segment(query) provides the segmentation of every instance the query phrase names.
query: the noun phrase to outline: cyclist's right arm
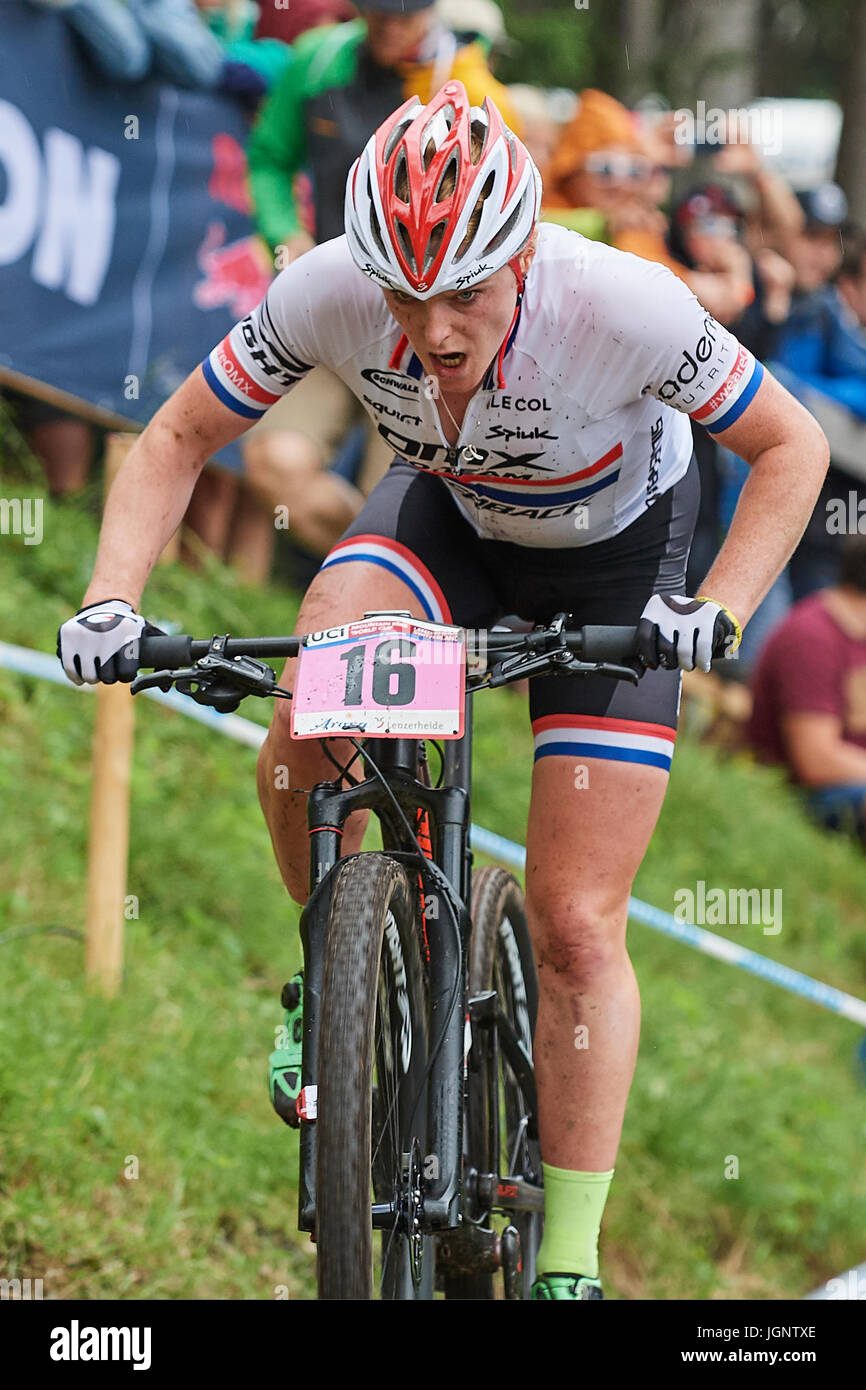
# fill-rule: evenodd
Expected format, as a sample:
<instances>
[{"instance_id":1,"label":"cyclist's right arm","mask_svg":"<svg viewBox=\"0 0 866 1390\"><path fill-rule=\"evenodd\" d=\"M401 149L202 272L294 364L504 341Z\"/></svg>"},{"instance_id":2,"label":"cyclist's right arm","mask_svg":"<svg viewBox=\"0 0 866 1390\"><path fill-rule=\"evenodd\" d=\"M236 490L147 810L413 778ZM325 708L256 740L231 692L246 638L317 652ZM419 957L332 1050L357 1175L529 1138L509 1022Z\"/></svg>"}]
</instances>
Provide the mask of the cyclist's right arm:
<instances>
[{"instance_id":1,"label":"cyclist's right arm","mask_svg":"<svg viewBox=\"0 0 866 1390\"><path fill-rule=\"evenodd\" d=\"M199 366L157 412L133 446L111 488L104 513L94 571L81 607L110 598L123 599L137 610L148 575L165 546L182 521L201 469L216 451L241 435L252 424L221 402L207 384Z\"/></svg>"}]
</instances>

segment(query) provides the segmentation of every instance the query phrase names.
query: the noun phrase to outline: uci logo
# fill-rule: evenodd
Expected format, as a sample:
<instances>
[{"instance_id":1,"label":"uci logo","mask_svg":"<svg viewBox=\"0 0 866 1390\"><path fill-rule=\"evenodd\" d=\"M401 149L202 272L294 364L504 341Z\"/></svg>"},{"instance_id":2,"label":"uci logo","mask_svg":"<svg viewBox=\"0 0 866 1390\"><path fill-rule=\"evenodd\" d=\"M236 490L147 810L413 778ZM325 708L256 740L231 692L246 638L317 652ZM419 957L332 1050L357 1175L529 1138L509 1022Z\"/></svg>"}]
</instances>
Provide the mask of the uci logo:
<instances>
[{"instance_id":1,"label":"uci logo","mask_svg":"<svg viewBox=\"0 0 866 1390\"><path fill-rule=\"evenodd\" d=\"M700 364L707 362L711 356L716 339L713 330L718 328L717 322L708 315L704 321L705 332L699 339L692 353L684 350L682 363L674 378L666 379L659 390L658 397L664 401L668 401L693 382L698 374Z\"/></svg>"}]
</instances>

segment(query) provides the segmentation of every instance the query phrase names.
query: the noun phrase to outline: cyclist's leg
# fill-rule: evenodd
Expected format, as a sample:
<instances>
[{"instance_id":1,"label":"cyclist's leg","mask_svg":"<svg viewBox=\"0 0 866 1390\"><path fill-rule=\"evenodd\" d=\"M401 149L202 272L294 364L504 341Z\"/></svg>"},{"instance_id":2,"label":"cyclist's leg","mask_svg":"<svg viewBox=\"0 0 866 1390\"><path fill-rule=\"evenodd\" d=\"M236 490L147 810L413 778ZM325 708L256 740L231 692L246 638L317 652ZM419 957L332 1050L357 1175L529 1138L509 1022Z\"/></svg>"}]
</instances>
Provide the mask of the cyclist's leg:
<instances>
[{"instance_id":1,"label":"cyclist's leg","mask_svg":"<svg viewBox=\"0 0 866 1390\"><path fill-rule=\"evenodd\" d=\"M559 1167L601 1172L613 1168L637 1047L640 1001L626 946L627 909L633 880L648 846L664 799L675 733L679 675L670 671L645 674L640 687L609 685L596 694L597 677L567 683L574 689L533 692L533 726L536 748L527 843L527 908L538 960L540 997L537 1037L543 1149L545 1160Z\"/></svg>"},{"instance_id":2,"label":"cyclist's leg","mask_svg":"<svg viewBox=\"0 0 866 1390\"><path fill-rule=\"evenodd\" d=\"M527 843L527 914L538 963L539 1007L535 1044L541 1147L545 1170L547 1216L539 1269L597 1276L597 1236L613 1170L638 1047L640 1008L638 988L626 946L628 902L633 880L653 833L669 778L663 767L630 759L647 755L664 763L672 751L678 674L664 671L660 683L674 689L649 712L611 700L612 713L577 724L574 716L551 714L535 719L536 752Z\"/></svg>"},{"instance_id":3,"label":"cyclist's leg","mask_svg":"<svg viewBox=\"0 0 866 1390\"><path fill-rule=\"evenodd\" d=\"M638 687L600 677L532 680L530 694L536 752L527 843L527 910L539 966L539 1008L535 1052L547 1210L540 1269L595 1275L598 1228L614 1164L638 1045L640 1008L637 986L626 948L627 911L632 882L653 832L664 799L678 713L680 673L659 671L645 674ZM534 588L546 606L572 610L577 623L635 623L651 592L683 592L684 572L696 501L693 473L689 475L616 540L593 546L571 559L570 578L558 587L555 574L535 574ZM568 1250L578 1251L569 1265L561 1262Z\"/></svg>"},{"instance_id":4,"label":"cyclist's leg","mask_svg":"<svg viewBox=\"0 0 866 1390\"><path fill-rule=\"evenodd\" d=\"M327 557L304 598L295 629L306 633L362 617L365 610L391 608L406 609L416 617L477 627L495 614L489 583L473 559L474 535L440 480L403 464L395 464L374 490L357 519ZM290 739L290 702L278 701L258 763L258 793L267 820L277 861L288 889L297 902L305 901L309 891L309 859L306 812L307 791L318 781L334 778L335 770L318 741ZM359 811L345 825L342 846L344 855L359 850L368 814ZM330 740L327 744L339 762L345 763L353 750L345 740ZM287 661L280 683L284 688L293 689L296 663L295 659Z\"/></svg>"}]
</instances>

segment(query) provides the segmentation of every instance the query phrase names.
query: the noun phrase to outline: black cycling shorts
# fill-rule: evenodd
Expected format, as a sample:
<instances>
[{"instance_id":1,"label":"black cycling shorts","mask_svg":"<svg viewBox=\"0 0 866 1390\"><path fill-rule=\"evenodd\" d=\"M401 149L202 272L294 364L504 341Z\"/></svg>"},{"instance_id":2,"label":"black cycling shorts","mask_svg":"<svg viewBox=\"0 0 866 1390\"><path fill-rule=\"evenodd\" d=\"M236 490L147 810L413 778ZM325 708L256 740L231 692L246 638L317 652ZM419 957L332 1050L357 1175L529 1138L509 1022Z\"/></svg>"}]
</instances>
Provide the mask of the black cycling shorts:
<instances>
[{"instance_id":1,"label":"black cycling shorts","mask_svg":"<svg viewBox=\"0 0 866 1390\"><path fill-rule=\"evenodd\" d=\"M503 615L514 614L533 622L547 622L558 612L572 613L575 627L587 624L636 624L651 594L684 594L686 566L698 508L699 482L694 457L684 477L659 497L642 516L614 538L580 547L545 549L479 537L459 511L443 479L396 461L377 485L358 516L323 562L323 569L357 560L376 564L401 578L419 601L426 618L470 628L492 627ZM670 768L679 709L680 671L647 671L637 686L602 676L546 675L530 678L530 709L537 759L546 756L593 757Z\"/></svg>"}]
</instances>

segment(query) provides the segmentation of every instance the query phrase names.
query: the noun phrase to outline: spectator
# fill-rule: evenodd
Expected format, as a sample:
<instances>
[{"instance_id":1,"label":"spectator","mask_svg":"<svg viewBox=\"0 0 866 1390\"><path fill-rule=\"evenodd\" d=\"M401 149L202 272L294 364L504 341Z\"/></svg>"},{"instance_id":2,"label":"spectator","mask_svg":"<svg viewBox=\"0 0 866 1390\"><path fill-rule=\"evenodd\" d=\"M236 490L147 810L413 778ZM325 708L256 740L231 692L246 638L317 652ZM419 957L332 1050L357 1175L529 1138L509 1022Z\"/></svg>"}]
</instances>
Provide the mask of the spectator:
<instances>
[{"instance_id":1,"label":"spectator","mask_svg":"<svg viewBox=\"0 0 866 1390\"><path fill-rule=\"evenodd\" d=\"M816 389L845 406L860 419L866 419L866 237L861 233L850 237L843 253L839 251L840 264L832 283L800 297L778 338L773 355L779 363L794 372L801 382ZM834 233L833 256L836 260L839 235ZM826 264L831 263L828 250Z\"/></svg>"},{"instance_id":2,"label":"spectator","mask_svg":"<svg viewBox=\"0 0 866 1390\"><path fill-rule=\"evenodd\" d=\"M450 76L462 80L474 105L490 93L507 123L518 126L506 89L492 77L479 42L462 42L438 22L432 0L375 0L359 4L363 18L348 24L311 30L294 45L295 60L263 107L249 146L251 181L259 230L275 253L278 270L314 244L343 234L345 183L350 166L370 135L393 109L415 94L425 103ZM244 437L248 470L264 499L288 506L292 537L319 557L338 539L391 461L393 452L370 424L366 426L366 446L355 482L328 466L355 423L366 416L348 387L330 372L318 367ZM294 178L304 166L310 167L314 191L314 234L303 229Z\"/></svg>"},{"instance_id":3,"label":"spectator","mask_svg":"<svg viewBox=\"0 0 866 1390\"><path fill-rule=\"evenodd\" d=\"M766 355L795 395L802 385L821 392L862 419L866 418L866 335L853 307L858 300L859 273L862 267L862 239L853 238L843 264L841 226L848 210L843 192L835 185L827 185L802 197L807 219L802 231L789 240L788 249L796 276L791 312L786 322L775 330L775 345L767 345ZM761 643L790 603L838 581L840 558L840 538L828 525L828 505L853 492L858 503L866 493L860 480L831 460L822 490L804 536L786 568L754 616L742 643L741 656L746 666L756 659ZM835 274L835 283L827 285L827 277Z\"/></svg>"},{"instance_id":4,"label":"spectator","mask_svg":"<svg viewBox=\"0 0 866 1390\"><path fill-rule=\"evenodd\" d=\"M113 82L135 82L151 74L182 87L224 91L254 107L292 59L288 40L258 32L259 10L255 0L30 0L31 4L58 9L75 32L87 56L103 76ZM311 7L317 4L327 18L353 13L343 0L307 0ZM300 32L293 5L293 36Z\"/></svg>"},{"instance_id":5,"label":"spectator","mask_svg":"<svg viewBox=\"0 0 866 1390\"><path fill-rule=\"evenodd\" d=\"M721 319L756 356L766 357L775 345L778 329L787 319L790 312L795 279L795 271L782 256L766 246L751 257L745 243L747 232L747 212L734 190L716 183L693 186L672 210L668 244L673 255L689 269L713 270L718 266L718 246L737 242L751 263L752 294L747 307L731 317Z\"/></svg>"},{"instance_id":6,"label":"spectator","mask_svg":"<svg viewBox=\"0 0 866 1390\"><path fill-rule=\"evenodd\" d=\"M793 265L768 247L755 256L755 302L730 326L741 342L776 369L784 369L785 384L797 394L798 384L818 389L856 413L866 416L866 336L857 320L848 296L857 302L859 260L855 240L851 242L849 258L835 285L827 286L826 277L841 260L840 221L848 211L843 192L833 184L801 197L804 216L799 229L779 238L792 258ZM864 490L848 472L831 463L811 520L791 560L755 614L745 634L737 662L726 665L725 675L746 678L758 659L765 641L793 602L837 581L840 561L839 537L828 527L828 503L854 492L858 501ZM726 530L748 471L747 465L717 445L711 458L702 462L702 526L698 526L692 559L698 567L715 524ZM679 213L674 215L674 228L680 225ZM715 506L717 518L708 515Z\"/></svg>"},{"instance_id":7,"label":"spectator","mask_svg":"<svg viewBox=\"0 0 866 1390\"><path fill-rule=\"evenodd\" d=\"M849 310L848 323L854 333L859 328L859 341L865 341L866 327L866 231L852 228L843 240L843 260L835 279L836 288L842 302ZM858 369L862 372L862 361Z\"/></svg>"},{"instance_id":8,"label":"spectator","mask_svg":"<svg viewBox=\"0 0 866 1390\"><path fill-rule=\"evenodd\" d=\"M507 124L518 126L506 89L491 76L478 43L459 44L452 33L436 23L432 0L375 0L375 4L361 4L364 17L345 26L318 28L302 35L296 46L296 60L264 108L250 144L251 178L259 228L272 249L285 246L284 264L312 244L301 228L292 185L296 172L309 163L316 189L316 240L323 241L342 234L345 180L352 162L376 127L380 112L386 115L413 93L425 102L450 75L464 82L471 102L479 104L487 92L495 99Z\"/></svg>"},{"instance_id":9,"label":"spectator","mask_svg":"<svg viewBox=\"0 0 866 1390\"><path fill-rule=\"evenodd\" d=\"M214 88L219 84L223 61L222 48L200 19L192 0L30 0L33 4L58 10L76 34L90 60L104 77L113 82L139 81L150 72L180 86Z\"/></svg>"},{"instance_id":10,"label":"spectator","mask_svg":"<svg viewBox=\"0 0 866 1390\"><path fill-rule=\"evenodd\" d=\"M803 295L822 289L833 277L841 264L842 250L840 231L846 220L848 211L846 195L837 184L828 183L798 196L806 218L798 230L786 236L780 248L794 267L797 278L797 292Z\"/></svg>"},{"instance_id":11,"label":"spectator","mask_svg":"<svg viewBox=\"0 0 866 1390\"><path fill-rule=\"evenodd\" d=\"M547 93L541 89L527 84L511 84L508 88L509 96L522 124L522 138L539 170L544 183L559 140L560 126L553 113Z\"/></svg>"},{"instance_id":12,"label":"spectator","mask_svg":"<svg viewBox=\"0 0 866 1390\"><path fill-rule=\"evenodd\" d=\"M261 0L255 34L256 39L275 39L287 44L292 44L304 33L313 28L345 21L356 17L355 7L346 0L293 0L289 6L278 7L274 0Z\"/></svg>"},{"instance_id":13,"label":"spectator","mask_svg":"<svg viewBox=\"0 0 866 1390\"><path fill-rule=\"evenodd\" d=\"M436 0L436 17L445 28L450 30L463 42L478 41L489 63L494 67L496 58L513 50L514 46L507 33L501 9L495 0Z\"/></svg>"},{"instance_id":14,"label":"spectator","mask_svg":"<svg viewBox=\"0 0 866 1390\"><path fill-rule=\"evenodd\" d=\"M690 271L711 272L723 268L731 247L736 245L743 257L743 273L751 276L753 302L743 314L739 299L730 304L731 314L717 314L758 357L764 356L755 324L762 324L767 313L782 321L788 314L794 272L784 259L768 248L757 264L753 263L743 245L746 218L743 205L732 191L715 182L691 187L672 210L668 241L671 254ZM717 552L733 511L734 503L749 469L698 425L693 425L694 444L701 483L700 508L691 550L688 573L691 586L698 586ZM745 668L739 663L726 665L725 674L739 676Z\"/></svg>"},{"instance_id":15,"label":"spectator","mask_svg":"<svg viewBox=\"0 0 866 1390\"><path fill-rule=\"evenodd\" d=\"M15 424L31 450L39 459L44 470L50 496L59 498L81 491L89 480L97 433L89 422L47 402L4 387L2 394L12 410Z\"/></svg>"},{"instance_id":16,"label":"spectator","mask_svg":"<svg viewBox=\"0 0 866 1390\"><path fill-rule=\"evenodd\" d=\"M712 155L710 162L713 179L735 182L739 187L745 218L745 244L754 256L763 248L772 248L784 254L789 239L799 235L804 225L804 214L801 204L786 180L766 167L757 148L747 141L740 141L734 126L731 140Z\"/></svg>"},{"instance_id":17,"label":"spectator","mask_svg":"<svg viewBox=\"0 0 866 1390\"><path fill-rule=\"evenodd\" d=\"M749 738L761 759L786 766L792 780L803 790L813 814L829 828L853 830L866 844L866 536L848 536L843 546L839 584L797 602L766 644L753 681L754 702Z\"/></svg>"},{"instance_id":18,"label":"spectator","mask_svg":"<svg viewBox=\"0 0 866 1390\"><path fill-rule=\"evenodd\" d=\"M689 286L708 310L722 321L736 316L753 297L751 264L743 248L734 242L716 245L712 269L690 268L672 256L666 242L667 220L652 200L659 194L658 168L648 153L646 139L630 112L612 97L591 88L581 93L577 112L562 134L551 165L545 197L545 218L563 222L586 235L596 235L623 250L666 265ZM585 218L576 221L571 210L591 210L594 217L601 220L604 230L589 231Z\"/></svg>"},{"instance_id":19,"label":"spectator","mask_svg":"<svg viewBox=\"0 0 866 1390\"><path fill-rule=\"evenodd\" d=\"M199 15L221 47L223 58L217 90L240 99L253 114L265 94L282 75L292 58L292 52L288 42L275 37L265 37L258 34L259 9L254 0L195 0Z\"/></svg>"}]
</instances>

